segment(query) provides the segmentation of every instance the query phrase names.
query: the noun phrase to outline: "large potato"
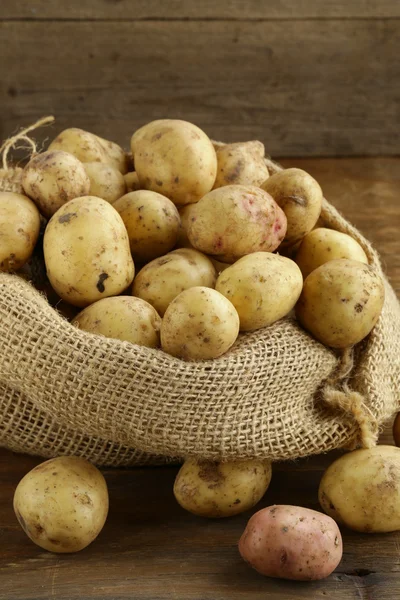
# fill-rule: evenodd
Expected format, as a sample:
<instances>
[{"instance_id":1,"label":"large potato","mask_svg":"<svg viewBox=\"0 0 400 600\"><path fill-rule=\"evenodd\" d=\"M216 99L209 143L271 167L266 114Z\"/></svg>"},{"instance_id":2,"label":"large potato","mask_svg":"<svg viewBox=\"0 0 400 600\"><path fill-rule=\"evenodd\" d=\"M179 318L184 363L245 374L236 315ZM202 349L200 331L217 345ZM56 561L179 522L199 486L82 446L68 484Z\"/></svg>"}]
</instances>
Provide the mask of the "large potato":
<instances>
[{"instance_id":1,"label":"large potato","mask_svg":"<svg viewBox=\"0 0 400 600\"><path fill-rule=\"evenodd\" d=\"M48 151L43 153L35 155L24 168L22 176L22 185L25 192L37 205L41 213L46 217L50 217L62 206L70 200L88 194L90 187L90 180L85 171L83 164L72 154L62 151Z\"/></svg>"},{"instance_id":2,"label":"large potato","mask_svg":"<svg viewBox=\"0 0 400 600\"><path fill-rule=\"evenodd\" d=\"M270 325L288 314L294 307L302 290L303 280L301 272L296 263L289 259L278 255L266 252L257 252L243 257L223 271L218 277L215 288L232 302L240 316L240 330L249 331Z\"/></svg>"},{"instance_id":3,"label":"large potato","mask_svg":"<svg viewBox=\"0 0 400 600\"><path fill-rule=\"evenodd\" d=\"M301 239L314 228L320 216L323 196L322 191L318 183L313 177L303 170L296 168L291 168L282 171L271 176L261 185L262 189L269 193L283 210L287 219L287 230L284 243L287 245L292 245Z\"/></svg>"},{"instance_id":4,"label":"large potato","mask_svg":"<svg viewBox=\"0 0 400 600\"><path fill-rule=\"evenodd\" d=\"M108 512L108 494L106 482L98 469L82 458L65 456L46 461L33 469L19 482L14 495L14 511L21 526L30 539L39 546L52 552L59 553L77 552L89 545L99 534L105 523Z\"/></svg>"},{"instance_id":5,"label":"large potato","mask_svg":"<svg viewBox=\"0 0 400 600\"><path fill-rule=\"evenodd\" d=\"M49 221L44 236L44 255L48 278L52 286L61 298L67 302L76 306L83 307L103 298L120 294L130 285L134 276L134 264L130 252L128 235L120 215L108 202L94 196L85 196L71 201L63 206Z\"/></svg>"},{"instance_id":6,"label":"large potato","mask_svg":"<svg viewBox=\"0 0 400 600\"><path fill-rule=\"evenodd\" d=\"M223 262L231 263L245 255L258 251L271 252L277 248L285 236L286 230L286 216L270 195L257 187L253 186L232 185L219 188L205 195L191 210L187 231L189 240L194 247L207 254L212 255Z\"/></svg>"},{"instance_id":7,"label":"large potato","mask_svg":"<svg viewBox=\"0 0 400 600\"><path fill-rule=\"evenodd\" d=\"M216 180L214 184L214 189L224 186L235 184L260 186L269 176L269 172L264 160L264 145L258 141L251 141L247 142L228 144L217 149L217 160L218 164Z\"/></svg>"},{"instance_id":8,"label":"large potato","mask_svg":"<svg viewBox=\"0 0 400 600\"><path fill-rule=\"evenodd\" d=\"M369 449L362 449L347 453L332 463L325 472L321 480L319 488L319 499L322 509L339 523L360 532L388 532L400 530L400 449L393 446L377 446Z\"/></svg>"},{"instance_id":9,"label":"large potato","mask_svg":"<svg viewBox=\"0 0 400 600\"><path fill-rule=\"evenodd\" d=\"M19 269L28 261L32 254L38 238L40 229L40 217L39 212L35 204L27 197L21 194L10 192L0 192L0 271L14 271Z\"/></svg>"},{"instance_id":10,"label":"large potato","mask_svg":"<svg viewBox=\"0 0 400 600\"><path fill-rule=\"evenodd\" d=\"M271 478L271 463L266 460L247 460L232 462L215 462L203 460L187 459L177 474L174 485L174 495L179 504L186 510L196 515L213 518L228 517L241 513L253 507L263 496L268 488Z\"/></svg>"},{"instance_id":11,"label":"large potato","mask_svg":"<svg viewBox=\"0 0 400 600\"><path fill-rule=\"evenodd\" d=\"M199 286L187 289L179 294L168 307L164 315L161 328L161 347L167 353L186 360L203 360L216 358L227 352L236 340L239 332L239 317L236 310L230 301L214 289Z\"/></svg>"},{"instance_id":12,"label":"large potato","mask_svg":"<svg viewBox=\"0 0 400 600\"><path fill-rule=\"evenodd\" d=\"M367 256L361 246L350 236L335 230L321 227L313 230L304 237L298 250L295 259L302 272L305 279L313 270L331 260L340 259L346 259L355 260L368 264Z\"/></svg>"},{"instance_id":13,"label":"large potato","mask_svg":"<svg viewBox=\"0 0 400 600\"><path fill-rule=\"evenodd\" d=\"M112 205L118 211L124 223L128 233L133 258L139 262L146 262L169 252L175 246L180 226L180 217L177 209L173 203L167 198L158 193L146 190L140 190L135 192L131 192L123 196Z\"/></svg>"},{"instance_id":14,"label":"large potato","mask_svg":"<svg viewBox=\"0 0 400 600\"><path fill-rule=\"evenodd\" d=\"M215 151L210 140L204 132L196 126L188 122L179 120L166 119L151 122L134 133L131 142L131 146L135 167L141 187L164 195L171 199L176 205L183 205L196 202L205 194L211 190L214 184L217 170L217 160Z\"/></svg>"},{"instance_id":15,"label":"large potato","mask_svg":"<svg viewBox=\"0 0 400 600\"><path fill-rule=\"evenodd\" d=\"M243 559L261 574L271 577L305 581L322 579L331 574L341 561L343 549L342 538L338 527L334 520L319 512L299 506L275 505L260 510L251 517L239 542L239 551Z\"/></svg>"},{"instance_id":16,"label":"large potato","mask_svg":"<svg viewBox=\"0 0 400 600\"><path fill-rule=\"evenodd\" d=\"M94 162L82 164L90 180L90 184L89 195L99 197L112 204L118 199L124 195L126 191L126 186L124 176L112 166L104 163Z\"/></svg>"},{"instance_id":17,"label":"large potato","mask_svg":"<svg viewBox=\"0 0 400 600\"><path fill-rule=\"evenodd\" d=\"M204 286L214 288L217 276L215 268L208 258L196 250L183 248L174 251L149 263L141 269L134 280L132 292L134 296L140 297L150 303L162 317L173 299L184 290L197 286Z\"/></svg>"},{"instance_id":18,"label":"large potato","mask_svg":"<svg viewBox=\"0 0 400 600\"><path fill-rule=\"evenodd\" d=\"M160 346L160 335L161 319L157 312L150 304L139 298L128 296L120 296L102 299L88 306L73 319L72 324L88 332L153 348Z\"/></svg>"},{"instance_id":19,"label":"large potato","mask_svg":"<svg viewBox=\"0 0 400 600\"><path fill-rule=\"evenodd\" d=\"M311 272L304 282L303 290L296 308L296 315L302 326L310 332L314 337L325 345L337 348L344 348L359 342L368 335L378 320L384 301L384 284L382 279L372 267L357 261L342 259L338 259L326 263Z\"/></svg>"}]
</instances>

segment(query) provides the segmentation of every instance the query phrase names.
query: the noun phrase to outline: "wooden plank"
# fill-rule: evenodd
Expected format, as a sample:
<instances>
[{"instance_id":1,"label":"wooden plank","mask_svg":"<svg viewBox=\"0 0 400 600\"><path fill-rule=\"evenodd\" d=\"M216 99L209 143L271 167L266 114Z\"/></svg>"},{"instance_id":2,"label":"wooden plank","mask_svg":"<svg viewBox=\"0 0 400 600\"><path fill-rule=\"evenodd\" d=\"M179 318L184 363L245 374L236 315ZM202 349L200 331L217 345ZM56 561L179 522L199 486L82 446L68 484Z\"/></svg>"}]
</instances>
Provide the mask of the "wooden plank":
<instances>
[{"instance_id":1,"label":"wooden plank","mask_svg":"<svg viewBox=\"0 0 400 600\"><path fill-rule=\"evenodd\" d=\"M196 123L215 139L234 141L256 138L264 140L269 153L276 156L389 155L399 153L398 133L394 124L400 121L400 62L398 58L399 20L355 21L277 21L252 23L214 22L70 23L0 22L0 103L1 107L0 137L4 138L18 127L48 113L56 114L58 119L55 133L68 126L83 127L127 145L132 131L147 121L162 117L183 118Z\"/></svg>"},{"instance_id":2,"label":"wooden plank","mask_svg":"<svg viewBox=\"0 0 400 600\"><path fill-rule=\"evenodd\" d=\"M327 2L323 0L278 0L271 2L264 0L226 0L219 2L212 0L194 1L170 0L166 2L162 0L99 0L72 0L67 4L45 0L21 1L3 0L1 18L58 19L128 19L132 20L151 19L232 19L240 20L324 18L387 18L400 16L400 5L398 0L360 0Z\"/></svg>"}]
</instances>

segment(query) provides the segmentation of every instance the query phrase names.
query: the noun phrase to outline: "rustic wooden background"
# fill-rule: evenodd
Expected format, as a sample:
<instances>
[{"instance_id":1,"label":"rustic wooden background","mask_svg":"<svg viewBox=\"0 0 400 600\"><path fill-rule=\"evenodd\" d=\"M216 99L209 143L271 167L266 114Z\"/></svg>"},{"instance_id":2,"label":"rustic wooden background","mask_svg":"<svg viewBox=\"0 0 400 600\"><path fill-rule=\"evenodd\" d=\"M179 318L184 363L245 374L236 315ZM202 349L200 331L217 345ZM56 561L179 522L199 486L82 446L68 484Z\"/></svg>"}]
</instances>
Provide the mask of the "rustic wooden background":
<instances>
[{"instance_id":1,"label":"rustic wooden background","mask_svg":"<svg viewBox=\"0 0 400 600\"><path fill-rule=\"evenodd\" d=\"M49 113L57 116L56 132L68 126L84 127L126 145L133 130L145 122L160 117L182 118L197 123L214 138L227 140L262 139L271 154L277 156L400 155L399 127L400 119L400 0L186 0L72 0L65 2L50 0L0 0L0 138L4 139L19 127Z\"/></svg>"}]
</instances>

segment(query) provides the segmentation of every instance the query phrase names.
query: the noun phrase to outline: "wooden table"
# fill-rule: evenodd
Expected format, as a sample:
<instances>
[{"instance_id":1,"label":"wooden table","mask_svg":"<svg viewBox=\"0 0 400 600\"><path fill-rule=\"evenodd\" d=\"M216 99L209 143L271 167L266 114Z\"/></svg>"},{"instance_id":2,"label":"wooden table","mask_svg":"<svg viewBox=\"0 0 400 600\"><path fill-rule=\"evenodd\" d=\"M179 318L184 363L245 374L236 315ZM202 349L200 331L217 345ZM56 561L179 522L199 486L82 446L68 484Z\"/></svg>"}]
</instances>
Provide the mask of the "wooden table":
<instances>
[{"instance_id":1,"label":"wooden table","mask_svg":"<svg viewBox=\"0 0 400 600\"><path fill-rule=\"evenodd\" d=\"M250 569L239 557L236 544L252 511L227 520L204 520L184 512L174 501L172 490L176 467L104 470L110 493L110 514L103 531L92 545L77 555L54 555L43 551L28 540L15 519L12 508L13 493L19 479L40 460L0 450L0 600L89 600L170 600L296 600L301 598L335 600L396 600L400 595L400 533L381 535L362 535L343 529L344 549L343 561L327 580L309 583L289 582L265 578ZM306 169L319 180L327 196L376 244L395 289L400 296L400 158L353 159L324 159L284 160L284 166L295 165ZM318 510L317 491L322 472L336 455L332 454L275 466L271 487L256 509L275 503L298 504ZM389 426L381 441L392 443Z\"/></svg>"}]
</instances>

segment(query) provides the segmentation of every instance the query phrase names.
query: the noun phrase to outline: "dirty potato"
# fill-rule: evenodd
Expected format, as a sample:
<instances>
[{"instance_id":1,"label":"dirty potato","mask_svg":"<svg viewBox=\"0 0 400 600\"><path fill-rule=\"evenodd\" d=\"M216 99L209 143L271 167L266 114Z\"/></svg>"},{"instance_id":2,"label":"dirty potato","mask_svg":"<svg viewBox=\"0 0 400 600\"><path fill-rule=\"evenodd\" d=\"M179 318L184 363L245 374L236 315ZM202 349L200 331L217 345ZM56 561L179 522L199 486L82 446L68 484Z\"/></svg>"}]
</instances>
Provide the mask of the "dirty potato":
<instances>
[{"instance_id":1,"label":"dirty potato","mask_svg":"<svg viewBox=\"0 0 400 600\"><path fill-rule=\"evenodd\" d=\"M128 296L120 296L102 299L92 304L79 313L73 320L72 324L87 332L144 346L154 348L160 345L159 335L161 324L161 319L157 312L150 304L139 298Z\"/></svg>"},{"instance_id":2,"label":"dirty potato","mask_svg":"<svg viewBox=\"0 0 400 600\"><path fill-rule=\"evenodd\" d=\"M112 204L118 199L124 195L126 191L126 186L124 176L112 166L104 163L94 162L82 164L90 180L90 184L89 195L99 197Z\"/></svg>"},{"instance_id":3,"label":"dirty potato","mask_svg":"<svg viewBox=\"0 0 400 600\"><path fill-rule=\"evenodd\" d=\"M265 149L263 144L258 141L251 141L247 142L235 143L225 145L217 149L217 161L218 163L216 180L214 184L214 189L224 186L235 184L260 186L269 176L269 172L264 160Z\"/></svg>"},{"instance_id":4,"label":"dirty potato","mask_svg":"<svg viewBox=\"0 0 400 600\"><path fill-rule=\"evenodd\" d=\"M278 255L266 252L257 252L243 257L223 271L218 277L215 288L232 302L239 314L241 331L249 331L268 326L288 314L294 307L302 290L303 280L301 272L296 263L289 259Z\"/></svg>"},{"instance_id":5,"label":"dirty potato","mask_svg":"<svg viewBox=\"0 0 400 600\"><path fill-rule=\"evenodd\" d=\"M161 328L161 347L167 353L186 360L204 360L216 358L227 352L236 340L239 332L239 317L236 310L230 301L217 291L206 287L192 287L180 293L169 305L164 315Z\"/></svg>"},{"instance_id":6,"label":"dirty potato","mask_svg":"<svg viewBox=\"0 0 400 600\"><path fill-rule=\"evenodd\" d=\"M302 507L285 505L275 505L260 510L251 517L239 542L239 551L242 557L247 563L261 574L271 577L303 581L323 579L331 574L341 561L343 550L342 538L338 527L333 519L319 512Z\"/></svg>"},{"instance_id":7,"label":"dirty potato","mask_svg":"<svg viewBox=\"0 0 400 600\"><path fill-rule=\"evenodd\" d=\"M197 286L204 286L214 288L217 276L215 268L209 259L201 253L193 249L181 248L150 262L141 269L134 280L132 294L149 302L158 312L162 316L173 299L184 290Z\"/></svg>"},{"instance_id":8,"label":"dirty potato","mask_svg":"<svg viewBox=\"0 0 400 600\"><path fill-rule=\"evenodd\" d=\"M174 485L174 494L177 501L184 509L196 515L212 518L229 517L245 511L256 505L263 496L268 488L271 478L271 463L267 460L252 459L233 462L216 462L204 460L187 459L177 474Z\"/></svg>"},{"instance_id":9,"label":"dirty potato","mask_svg":"<svg viewBox=\"0 0 400 600\"><path fill-rule=\"evenodd\" d=\"M286 216L270 195L259 188L254 186L231 185L219 188L208 193L192 208L187 228L187 232L189 240L193 246L206 254L211 255L222 262L232 263L243 256L257 251L271 252L277 248L285 236L286 230Z\"/></svg>"},{"instance_id":10,"label":"dirty potato","mask_svg":"<svg viewBox=\"0 0 400 600\"><path fill-rule=\"evenodd\" d=\"M94 196L86 196L72 200L59 209L48 223L44 237L44 255L48 278L53 288L64 301L79 307L84 307L103 298L120 294L130 285L134 276L134 264L130 252L128 236L123 222L119 214L108 202Z\"/></svg>"},{"instance_id":11,"label":"dirty potato","mask_svg":"<svg viewBox=\"0 0 400 600\"><path fill-rule=\"evenodd\" d=\"M369 334L377 322L384 303L384 283L379 274L370 266L357 261L342 259L338 259L326 263L311 272L304 282L303 290L296 307L296 315L303 327L307 330L318 340L324 344L336 348L344 348L359 342Z\"/></svg>"},{"instance_id":12,"label":"dirty potato","mask_svg":"<svg viewBox=\"0 0 400 600\"><path fill-rule=\"evenodd\" d=\"M104 525L107 517L109 504L107 486L103 476L97 468L82 458L65 456L46 461L33 469L19 482L14 495L14 511L21 526L29 538L40 547L55 553L67 553L80 551L91 543L98 536Z\"/></svg>"},{"instance_id":13,"label":"dirty potato","mask_svg":"<svg viewBox=\"0 0 400 600\"><path fill-rule=\"evenodd\" d=\"M185 121L168 119L152 121L134 133L131 140L131 148L141 188L151 190L166 196L179 206L197 202L205 194L211 190L214 184L217 170L217 160L215 151L210 140L204 132L196 126Z\"/></svg>"},{"instance_id":14,"label":"dirty potato","mask_svg":"<svg viewBox=\"0 0 400 600\"><path fill-rule=\"evenodd\" d=\"M107 162L111 165L123 175L127 174L129 167L129 157L127 153L116 143L98 136L95 136L99 141L105 152L107 157Z\"/></svg>"},{"instance_id":15,"label":"dirty potato","mask_svg":"<svg viewBox=\"0 0 400 600\"><path fill-rule=\"evenodd\" d=\"M72 154L62 151L48 151L34 156L24 168L22 176L22 185L26 194L33 199L42 214L46 217L50 217L69 200L88 194L90 187L90 180L85 171L83 164Z\"/></svg>"},{"instance_id":16,"label":"dirty potato","mask_svg":"<svg viewBox=\"0 0 400 600\"><path fill-rule=\"evenodd\" d=\"M35 204L26 195L10 192L0 192L0 271L14 271L20 269L28 261L32 254L39 236L40 226L40 214Z\"/></svg>"},{"instance_id":17,"label":"dirty potato","mask_svg":"<svg viewBox=\"0 0 400 600\"><path fill-rule=\"evenodd\" d=\"M126 189L127 193L135 191L140 190L140 186L138 177L136 172L130 172L124 175L124 177Z\"/></svg>"},{"instance_id":18,"label":"dirty potato","mask_svg":"<svg viewBox=\"0 0 400 600\"><path fill-rule=\"evenodd\" d=\"M118 199L113 205L120 215L128 232L131 250L134 260L140 262L147 262L167 253L175 246L180 226L180 217L177 209L173 203L167 198L158 193L146 190L140 190L135 192L131 192Z\"/></svg>"}]
</instances>

